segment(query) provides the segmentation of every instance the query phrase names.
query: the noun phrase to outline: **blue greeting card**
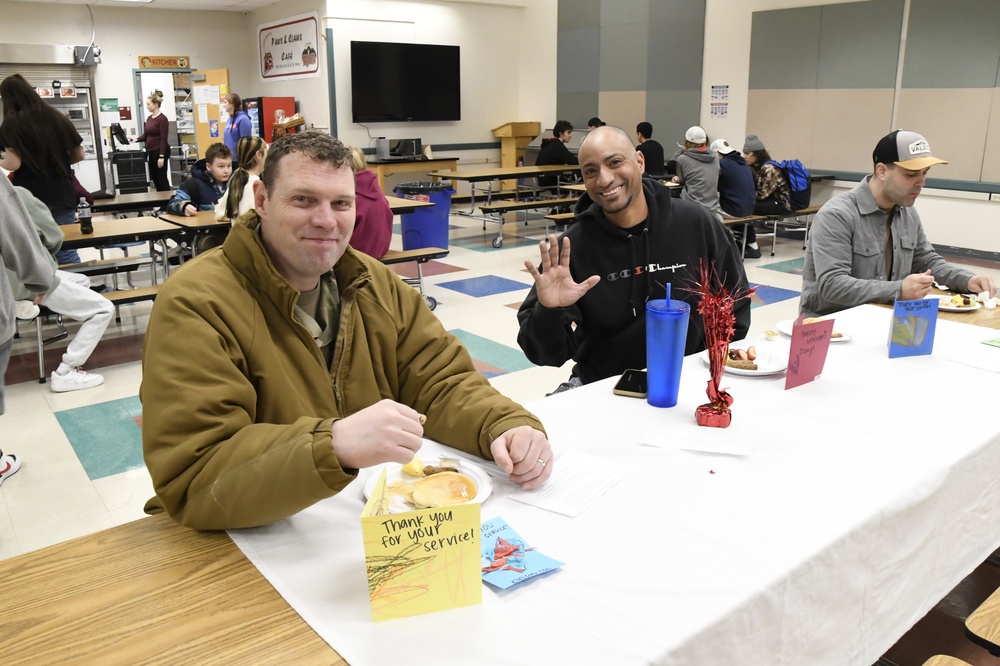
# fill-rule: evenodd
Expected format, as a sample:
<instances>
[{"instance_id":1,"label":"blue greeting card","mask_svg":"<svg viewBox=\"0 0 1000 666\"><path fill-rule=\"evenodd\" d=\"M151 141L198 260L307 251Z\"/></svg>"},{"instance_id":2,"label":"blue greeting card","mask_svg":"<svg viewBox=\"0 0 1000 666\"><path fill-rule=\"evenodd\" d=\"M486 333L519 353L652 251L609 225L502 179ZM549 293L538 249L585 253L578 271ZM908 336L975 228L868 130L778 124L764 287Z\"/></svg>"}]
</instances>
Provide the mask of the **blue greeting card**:
<instances>
[{"instance_id":1,"label":"blue greeting card","mask_svg":"<svg viewBox=\"0 0 1000 666\"><path fill-rule=\"evenodd\" d=\"M939 300L935 298L913 300L896 300L889 335L889 358L928 355L932 353L939 304Z\"/></svg>"},{"instance_id":2,"label":"blue greeting card","mask_svg":"<svg viewBox=\"0 0 1000 666\"><path fill-rule=\"evenodd\" d=\"M482 577L485 582L501 589L506 589L531 578L555 570L564 564L546 556L528 545L500 516L481 524Z\"/></svg>"}]
</instances>

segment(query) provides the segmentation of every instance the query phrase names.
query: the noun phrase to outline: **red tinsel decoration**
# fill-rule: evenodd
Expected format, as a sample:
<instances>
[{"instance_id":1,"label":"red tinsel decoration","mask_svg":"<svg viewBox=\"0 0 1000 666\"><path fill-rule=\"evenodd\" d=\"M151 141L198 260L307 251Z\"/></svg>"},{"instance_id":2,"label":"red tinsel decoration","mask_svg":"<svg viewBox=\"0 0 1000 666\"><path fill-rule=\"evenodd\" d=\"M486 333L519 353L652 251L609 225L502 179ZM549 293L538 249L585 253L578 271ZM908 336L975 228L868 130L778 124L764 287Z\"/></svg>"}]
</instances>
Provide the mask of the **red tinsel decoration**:
<instances>
[{"instance_id":1,"label":"red tinsel decoration","mask_svg":"<svg viewBox=\"0 0 1000 666\"><path fill-rule=\"evenodd\" d=\"M696 408L696 421L701 426L726 428L731 424L731 413L730 409L733 399L720 385L725 365L725 359L729 344L735 333L734 327L735 323L734 306L736 302L748 297L754 292L753 288L730 294L718 278L714 265L709 265L703 259L700 263L700 278L693 288L687 290L702 297L697 308L704 321L705 340L710 362L710 376L706 392L711 401Z\"/></svg>"}]
</instances>

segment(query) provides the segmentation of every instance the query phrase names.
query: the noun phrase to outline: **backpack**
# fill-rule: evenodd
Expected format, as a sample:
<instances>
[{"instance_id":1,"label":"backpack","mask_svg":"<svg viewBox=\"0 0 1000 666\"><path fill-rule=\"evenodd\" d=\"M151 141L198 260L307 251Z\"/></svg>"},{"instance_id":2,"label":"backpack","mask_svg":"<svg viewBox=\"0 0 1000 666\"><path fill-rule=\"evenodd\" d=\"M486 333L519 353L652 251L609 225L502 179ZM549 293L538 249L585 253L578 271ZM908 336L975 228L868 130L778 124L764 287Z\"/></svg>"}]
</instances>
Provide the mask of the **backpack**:
<instances>
[{"instance_id":1,"label":"backpack","mask_svg":"<svg viewBox=\"0 0 1000 666\"><path fill-rule=\"evenodd\" d=\"M772 160L768 163L775 165L782 171L789 185L790 196L789 202L793 210L799 210L809 206L811 197L811 183L809 171L796 159L777 162Z\"/></svg>"}]
</instances>

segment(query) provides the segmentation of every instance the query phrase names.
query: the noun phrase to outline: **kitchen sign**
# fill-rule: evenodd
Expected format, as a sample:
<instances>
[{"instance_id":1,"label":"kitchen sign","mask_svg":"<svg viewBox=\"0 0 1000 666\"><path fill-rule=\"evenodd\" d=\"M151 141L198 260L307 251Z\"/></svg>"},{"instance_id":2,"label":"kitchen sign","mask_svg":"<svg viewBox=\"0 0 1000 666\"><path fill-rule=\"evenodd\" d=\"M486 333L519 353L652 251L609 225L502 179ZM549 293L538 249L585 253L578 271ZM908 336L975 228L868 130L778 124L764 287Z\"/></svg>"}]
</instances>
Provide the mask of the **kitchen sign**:
<instances>
[{"instance_id":1,"label":"kitchen sign","mask_svg":"<svg viewBox=\"0 0 1000 666\"><path fill-rule=\"evenodd\" d=\"M259 76L261 81L317 77L319 73L319 61L317 49L319 42L319 26L318 13L313 13L294 16L271 23L258 26L258 56Z\"/></svg>"},{"instance_id":2,"label":"kitchen sign","mask_svg":"<svg viewBox=\"0 0 1000 666\"><path fill-rule=\"evenodd\" d=\"M138 58L140 69L187 69L190 65L190 58L187 56L158 56L140 55Z\"/></svg>"}]
</instances>

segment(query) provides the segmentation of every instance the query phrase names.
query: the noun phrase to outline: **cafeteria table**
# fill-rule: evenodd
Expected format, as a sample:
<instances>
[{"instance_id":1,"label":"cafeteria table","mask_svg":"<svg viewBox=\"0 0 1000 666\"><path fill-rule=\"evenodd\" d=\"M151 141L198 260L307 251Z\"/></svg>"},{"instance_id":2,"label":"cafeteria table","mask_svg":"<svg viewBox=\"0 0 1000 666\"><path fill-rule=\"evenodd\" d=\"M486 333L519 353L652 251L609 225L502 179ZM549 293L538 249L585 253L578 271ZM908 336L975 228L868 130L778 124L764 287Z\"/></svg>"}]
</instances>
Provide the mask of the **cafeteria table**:
<instances>
[{"instance_id":1,"label":"cafeteria table","mask_svg":"<svg viewBox=\"0 0 1000 666\"><path fill-rule=\"evenodd\" d=\"M191 236L189 243L192 253L192 257L197 254L197 245L200 238L213 232L228 229L231 225L228 220L219 221L214 210L198 211L194 216L189 216L162 212L157 215L160 219L180 227Z\"/></svg>"},{"instance_id":2,"label":"cafeteria table","mask_svg":"<svg viewBox=\"0 0 1000 666\"><path fill-rule=\"evenodd\" d=\"M266 579L255 575L223 535L176 528L158 516L0 562L0 576L9 581L0 610L0 646L6 663L66 660L84 652L112 661L180 660L206 655L221 662L339 663L334 653L317 645L313 629L353 666L372 664L704 664L869 666L1000 544L1000 490L993 474L1000 465L1000 420L980 415L975 397L995 393L999 349L980 343L998 337L995 329L940 319L932 356L889 359L885 348L892 311L868 305L837 313L835 327L847 341L831 344L821 380L785 392L783 374L723 377L734 400L731 428L720 430L696 427L693 412L704 401L708 369L698 354L685 358L678 407L656 410L643 400L612 395L614 377L528 404L544 423L556 452L553 482L573 457L590 456L610 472L623 468L627 475L575 519L511 500L515 488L498 478L481 511L484 521L500 515L535 548L565 563L562 569L503 592L485 586L482 605L372 624L360 527L365 472L341 493L271 526L233 531L230 536ZM777 357L788 353L789 339L760 340L757 351ZM272 660L276 643L288 641L288 654ZM302 617L290 616L274 590Z\"/></svg>"},{"instance_id":3,"label":"cafeteria table","mask_svg":"<svg viewBox=\"0 0 1000 666\"><path fill-rule=\"evenodd\" d=\"M436 178L469 182L471 198L469 211L463 214L473 215L476 207L476 191L486 194L486 203L490 203L493 191L491 182L512 179L534 178L540 175L559 175L579 173L580 167L576 165L543 165L541 166L525 166L503 167L471 169L459 171L453 169L449 171L443 170L431 172L430 175ZM536 193L538 188L523 188L518 186L517 191L528 190ZM485 187L476 187L477 183L490 183ZM560 184L559 188L566 187Z\"/></svg>"},{"instance_id":4,"label":"cafeteria table","mask_svg":"<svg viewBox=\"0 0 1000 666\"><path fill-rule=\"evenodd\" d=\"M725 375L723 383L734 398L732 427L719 430L695 426L694 411L706 399L707 366L697 354L685 359L677 408L653 409L642 400L612 395L615 377L528 404L542 420L556 449L555 475L562 459L580 451L628 475L575 519L511 501L512 486L498 481L481 511L484 522L500 515L534 547L566 564L560 570L501 593L486 587L481 607L371 624L358 520L364 500L358 484L276 525L233 533L234 539L296 610L352 664L437 664L460 655L465 664L738 664L742 666L788 664L870 665L1000 544L1000 489L993 474L1000 465L1000 420L976 417L975 398L995 390L997 372L967 365L965 355L996 359L1000 350L980 343L997 335L994 329L939 320L934 355L889 360L886 347L891 311L868 305L837 314L835 326L848 340L831 345L821 380L785 392L783 374L752 377ZM788 358L789 340L760 340L758 350ZM936 399L950 406L929 412L925 407ZM729 449L730 455L693 449ZM441 643L426 639L446 633Z\"/></svg>"},{"instance_id":5,"label":"cafeteria table","mask_svg":"<svg viewBox=\"0 0 1000 666\"><path fill-rule=\"evenodd\" d=\"M220 664L281 663L337 665L346 663L303 622L224 533L205 533L182 527L164 515L142 519L0 562L4 589L0 612L0 652L4 666L65 663L122 664L157 663Z\"/></svg>"},{"instance_id":6,"label":"cafeteria table","mask_svg":"<svg viewBox=\"0 0 1000 666\"><path fill-rule=\"evenodd\" d=\"M391 158L384 160L370 158L367 162L367 168L371 170L376 174L379 186L383 193L388 197L390 193L385 190L385 176L401 173L428 174L437 169L457 169L458 157L447 157L425 158L421 157L412 159L402 158Z\"/></svg>"},{"instance_id":7,"label":"cafeteria table","mask_svg":"<svg viewBox=\"0 0 1000 666\"><path fill-rule=\"evenodd\" d=\"M122 214L149 211L167 203L174 191L154 191L141 193L122 194L109 198L95 200L91 208L93 214L104 213Z\"/></svg>"},{"instance_id":8,"label":"cafeteria table","mask_svg":"<svg viewBox=\"0 0 1000 666\"><path fill-rule=\"evenodd\" d=\"M96 219L92 221L94 232L90 234L83 234L78 224L60 226L64 236L62 249L74 249L103 246L135 242L148 242L151 257L153 254L153 246L158 243L165 251L167 239L179 235L180 229L174 224L152 217L135 217L116 219ZM154 286L157 282L156 271L151 269L151 281ZM168 265L165 259L163 265L164 277L168 274Z\"/></svg>"},{"instance_id":9,"label":"cafeteria table","mask_svg":"<svg viewBox=\"0 0 1000 666\"><path fill-rule=\"evenodd\" d=\"M386 199L394 215L405 215L421 208L432 207L436 204L429 201L421 201L393 196L387 196Z\"/></svg>"}]
</instances>

